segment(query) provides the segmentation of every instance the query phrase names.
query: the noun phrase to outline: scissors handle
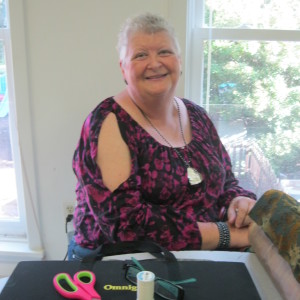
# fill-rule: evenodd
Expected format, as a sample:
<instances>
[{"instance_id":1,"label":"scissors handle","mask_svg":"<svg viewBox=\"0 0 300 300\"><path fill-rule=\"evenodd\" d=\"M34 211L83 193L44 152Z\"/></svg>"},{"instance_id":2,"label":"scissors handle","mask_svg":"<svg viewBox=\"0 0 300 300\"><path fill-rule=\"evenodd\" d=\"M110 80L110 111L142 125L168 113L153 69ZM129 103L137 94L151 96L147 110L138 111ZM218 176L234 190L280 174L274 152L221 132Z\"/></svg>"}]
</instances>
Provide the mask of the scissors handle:
<instances>
[{"instance_id":1,"label":"scissors handle","mask_svg":"<svg viewBox=\"0 0 300 300\"><path fill-rule=\"evenodd\" d=\"M96 291L94 288L94 287L96 280L95 274L93 272L84 270L85 271L80 271L75 274L74 277L74 282L88 293L94 299L101 299L101 297Z\"/></svg>"},{"instance_id":2,"label":"scissors handle","mask_svg":"<svg viewBox=\"0 0 300 300\"><path fill-rule=\"evenodd\" d=\"M59 293L64 297L70 299L91 300L92 300L92 296L82 288L81 287L76 285L76 284L72 279L69 274L65 273L59 273L53 278L53 282L54 286L58 292Z\"/></svg>"}]
</instances>

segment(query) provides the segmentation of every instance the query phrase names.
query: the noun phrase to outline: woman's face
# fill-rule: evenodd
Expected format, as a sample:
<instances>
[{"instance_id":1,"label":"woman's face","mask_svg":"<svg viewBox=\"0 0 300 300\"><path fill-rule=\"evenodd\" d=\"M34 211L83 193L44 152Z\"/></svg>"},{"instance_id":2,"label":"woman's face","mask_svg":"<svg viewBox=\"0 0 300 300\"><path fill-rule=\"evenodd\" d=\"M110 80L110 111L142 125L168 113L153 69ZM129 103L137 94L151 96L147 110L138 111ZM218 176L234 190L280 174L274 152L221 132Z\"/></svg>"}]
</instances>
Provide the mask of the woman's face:
<instances>
[{"instance_id":1,"label":"woman's face","mask_svg":"<svg viewBox=\"0 0 300 300\"><path fill-rule=\"evenodd\" d=\"M163 31L152 34L148 34L140 32L135 33L129 38L128 43L127 52L123 61L120 62L123 76L128 83L127 87L131 96L135 97L156 96L173 96L181 71L181 61L173 41L167 33Z\"/></svg>"}]
</instances>

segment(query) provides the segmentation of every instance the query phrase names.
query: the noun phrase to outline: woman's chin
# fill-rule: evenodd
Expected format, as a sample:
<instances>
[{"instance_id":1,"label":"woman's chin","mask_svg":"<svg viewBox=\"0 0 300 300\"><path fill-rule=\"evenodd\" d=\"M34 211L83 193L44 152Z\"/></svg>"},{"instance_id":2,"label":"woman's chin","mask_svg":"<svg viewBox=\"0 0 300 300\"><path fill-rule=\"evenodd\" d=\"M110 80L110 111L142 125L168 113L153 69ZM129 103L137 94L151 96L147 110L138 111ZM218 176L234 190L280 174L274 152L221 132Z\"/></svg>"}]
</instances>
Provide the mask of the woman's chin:
<instances>
[{"instance_id":1,"label":"woman's chin","mask_svg":"<svg viewBox=\"0 0 300 300\"><path fill-rule=\"evenodd\" d=\"M157 82L152 82L148 84L146 89L148 93L148 94L157 95L155 96L163 95L167 95L174 92L175 88L175 87L169 84L161 84Z\"/></svg>"}]
</instances>

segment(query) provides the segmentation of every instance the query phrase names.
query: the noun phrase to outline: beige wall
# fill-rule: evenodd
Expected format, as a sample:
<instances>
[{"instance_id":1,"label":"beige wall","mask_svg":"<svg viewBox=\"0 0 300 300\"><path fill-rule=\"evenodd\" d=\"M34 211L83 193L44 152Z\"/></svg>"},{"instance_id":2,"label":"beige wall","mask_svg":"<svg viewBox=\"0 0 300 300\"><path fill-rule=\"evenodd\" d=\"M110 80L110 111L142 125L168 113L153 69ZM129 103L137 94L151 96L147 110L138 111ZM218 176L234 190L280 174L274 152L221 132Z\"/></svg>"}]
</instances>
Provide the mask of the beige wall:
<instances>
[{"instance_id":1,"label":"beige wall","mask_svg":"<svg viewBox=\"0 0 300 300\"><path fill-rule=\"evenodd\" d=\"M117 53L115 49L117 32L125 18L136 13L148 11L160 13L170 20L177 32L182 47L184 63L185 43L186 0L67 0L11 0L11 22L16 98L19 130L23 159L23 166L27 177L29 189L36 206L40 224L39 228L47 259L63 259L67 248L67 242L64 230L64 203L75 201L75 179L71 166L73 154L84 118L101 100L118 92L124 85L119 68ZM184 77L178 87L178 95L183 96ZM18 15L23 17L23 23L15 19ZM25 50L20 52L20 42ZM22 1L21 9L16 3Z\"/></svg>"}]
</instances>

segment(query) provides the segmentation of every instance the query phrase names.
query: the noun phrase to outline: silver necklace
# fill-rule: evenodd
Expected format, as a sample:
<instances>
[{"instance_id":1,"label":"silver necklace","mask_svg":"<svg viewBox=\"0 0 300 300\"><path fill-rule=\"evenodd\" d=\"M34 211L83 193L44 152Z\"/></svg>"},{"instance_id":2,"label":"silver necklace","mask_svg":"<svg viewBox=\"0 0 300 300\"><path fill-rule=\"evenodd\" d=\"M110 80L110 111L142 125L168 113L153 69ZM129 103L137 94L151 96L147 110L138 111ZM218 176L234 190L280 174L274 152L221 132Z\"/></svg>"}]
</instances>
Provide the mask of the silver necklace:
<instances>
[{"instance_id":1,"label":"silver necklace","mask_svg":"<svg viewBox=\"0 0 300 300\"><path fill-rule=\"evenodd\" d=\"M133 99L131 99L132 101L139 110L150 125L165 142L175 151L178 156L184 163L187 169L187 174L189 182L191 185L195 185L201 183L203 179L202 176L195 168L191 167L191 157L189 151L188 146L185 140L182 126L180 108L176 98L174 98L174 100L176 104L178 115L181 134L186 150L187 148L188 154L188 161L186 161L180 152L174 147L171 144L161 133L154 125L150 119L144 112L137 104Z\"/></svg>"}]
</instances>

